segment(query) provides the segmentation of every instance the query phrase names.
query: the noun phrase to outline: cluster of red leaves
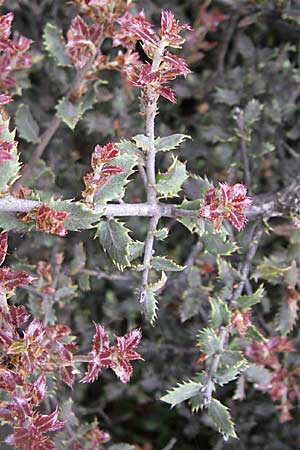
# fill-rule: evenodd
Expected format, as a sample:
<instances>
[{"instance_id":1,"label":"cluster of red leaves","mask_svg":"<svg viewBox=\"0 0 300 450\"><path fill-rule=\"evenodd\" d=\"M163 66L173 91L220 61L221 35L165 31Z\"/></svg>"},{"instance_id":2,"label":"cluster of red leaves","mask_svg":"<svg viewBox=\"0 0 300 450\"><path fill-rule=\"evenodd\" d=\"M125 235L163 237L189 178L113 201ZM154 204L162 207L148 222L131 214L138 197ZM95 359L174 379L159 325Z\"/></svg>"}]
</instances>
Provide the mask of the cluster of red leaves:
<instances>
[{"instance_id":1,"label":"cluster of red leaves","mask_svg":"<svg viewBox=\"0 0 300 450\"><path fill-rule=\"evenodd\" d=\"M74 65L78 70L85 66L89 59L96 54L101 39L103 34L103 24L95 24L88 26L84 20L78 15L73 19L70 29L67 34L67 53L71 59Z\"/></svg>"},{"instance_id":2,"label":"cluster of red leaves","mask_svg":"<svg viewBox=\"0 0 300 450\"><path fill-rule=\"evenodd\" d=\"M213 187L209 187L206 192L204 200L204 206L199 211L200 216L211 220L215 229L219 229L224 219L228 219L237 230L240 231L244 228L247 220L245 214L245 209L251 205L252 199L246 195L247 191L246 187L242 184L239 183L231 186L226 183L219 183L219 190Z\"/></svg>"},{"instance_id":3,"label":"cluster of red leaves","mask_svg":"<svg viewBox=\"0 0 300 450\"><path fill-rule=\"evenodd\" d=\"M23 271L15 271L7 267L1 267L0 268L0 296L4 296L9 297L13 295L16 287L22 285L26 285L31 283L36 278ZM4 233L0 235L0 267L2 265L6 257L8 245L8 234Z\"/></svg>"},{"instance_id":4,"label":"cluster of red leaves","mask_svg":"<svg viewBox=\"0 0 300 450\"><path fill-rule=\"evenodd\" d=\"M99 444L107 443L110 439L110 435L102 430L98 428L97 424L93 424L88 430L82 437L83 440L85 444L84 448L79 441L75 442L73 446L73 450L84 450L82 449L91 450L98 450L99 448ZM86 447L86 442L88 441L89 443L89 447Z\"/></svg>"},{"instance_id":5,"label":"cluster of red leaves","mask_svg":"<svg viewBox=\"0 0 300 450\"><path fill-rule=\"evenodd\" d=\"M231 314L230 325L231 328L235 328L242 337L246 335L248 327L252 324L250 319L251 315L251 311L243 311L238 309L234 309Z\"/></svg>"},{"instance_id":6,"label":"cluster of red leaves","mask_svg":"<svg viewBox=\"0 0 300 450\"><path fill-rule=\"evenodd\" d=\"M55 234L62 237L66 237L67 231L64 226L65 219L67 218L69 214L63 211L56 211L44 204L39 207L32 209L26 213L19 213L18 220L25 223L36 222L36 226L37 230L42 231L49 234Z\"/></svg>"},{"instance_id":7,"label":"cluster of red leaves","mask_svg":"<svg viewBox=\"0 0 300 450\"><path fill-rule=\"evenodd\" d=\"M112 369L123 384L129 381L133 371L130 361L133 360L143 359L140 354L135 351L135 348L139 345L141 338L141 330L136 328L125 335L120 337L116 336L117 342L116 346L110 346L108 336L104 328L100 325L95 323L96 331L93 340L92 350L88 355L90 359L88 366L88 370L81 382L83 383L92 382L97 379L103 367Z\"/></svg>"},{"instance_id":8,"label":"cluster of red leaves","mask_svg":"<svg viewBox=\"0 0 300 450\"><path fill-rule=\"evenodd\" d=\"M282 366L280 359L280 354L287 352L291 352L295 350L293 344L289 341L287 337L276 336L262 343L253 342L245 348L245 352L246 356L257 364L261 366L270 368L272 371L272 375L270 383L262 383L255 386L260 390L269 392L271 397L274 402L280 402L276 405L276 409L280 410L280 421L284 422L292 418L290 412L294 406L293 406L292 402L297 399L300 401L300 389L299 385L300 377L300 369L297 367L289 367L288 369Z\"/></svg>"},{"instance_id":9,"label":"cluster of red leaves","mask_svg":"<svg viewBox=\"0 0 300 450\"><path fill-rule=\"evenodd\" d=\"M161 26L158 34L153 30L152 26L146 19L143 11L133 17L128 11L120 18L116 20L120 26L120 30L115 33L113 39L114 45L120 45L134 53L135 48L138 41L142 41L143 49L149 59L153 59L153 64L145 63L140 60L135 64L129 63L129 60L125 61L123 70L126 74L129 81L134 85L143 88L145 100L152 95L162 96L174 103L176 102L175 94L169 87L164 85L169 81L173 80L180 75L187 76L190 72L185 61L181 58L164 49L169 46L170 47L180 48L185 39L179 34L183 29L191 30L190 26L186 24L180 26L171 11L162 10L161 17ZM158 57L158 65L156 63Z\"/></svg>"},{"instance_id":10,"label":"cluster of red leaves","mask_svg":"<svg viewBox=\"0 0 300 450\"><path fill-rule=\"evenodd\" d=\"M119 175L124 173L123 169L117 165L108 163L112 160L119 154L119 150L117 148L112 142L102 147L100 145L96 145L92 154L91 160L91 164L93 171L85 175L83 179L86 188L82 193L86 203L93 207L94 197L96 190L105 184L112 176Z\"/></svg>"},{"instance_id":11,"label":"cluster of red leaves","mask_svg":"<svg viewBox=\"0 0 300 450\"><path fill-rule=\"evenodd\" d=\"M32 63L32 57L26 53L29 49L32 41L23 36L19 36L17 40L10 39L11 29L12 23L14 16L12 12L10 12L0 17L0 89L5 91L12 87L16 86L16 81L11 74L13 71L31 67Z\"/></svg>"}]
</instances>

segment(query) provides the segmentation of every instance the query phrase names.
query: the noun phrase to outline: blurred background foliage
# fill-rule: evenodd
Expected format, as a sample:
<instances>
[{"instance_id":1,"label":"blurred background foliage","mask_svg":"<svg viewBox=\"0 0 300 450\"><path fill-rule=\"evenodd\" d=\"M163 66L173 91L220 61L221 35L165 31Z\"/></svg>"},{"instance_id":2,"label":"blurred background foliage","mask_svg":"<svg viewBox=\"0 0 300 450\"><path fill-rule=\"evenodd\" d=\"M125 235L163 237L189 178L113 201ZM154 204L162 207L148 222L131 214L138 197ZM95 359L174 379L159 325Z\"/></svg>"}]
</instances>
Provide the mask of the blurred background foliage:
<instances>
[{"instance_id":1,"label":"blurred background foliage","mask_svg":"<svg viewBox=\"0 0 300 450\"><path fill-rule=\"evenodd\" d=\"M160 309L156 327L151 327L141 316L136 294L140 274L127 270L120 272L115 268L89 230L80 233L70 232L65 239L40 233L11 234L9 265L37 270L39 261L49 261L56 290L55 295L20 288L16 303L28 302L33 313L49 323L57 319L70 325L82 350L88 351L93 332L92 319L119 335L140 324L143 329L142 354L146 362L135 365L134 377L129 385L122 385L110 371L104 372L96 383L89 386L77 384L72 394L75 414L86 422L98 418L102 428L111 432L114 440L135 444L139 450L243 450L286 450L300 448L299 411L292 411L292 420L280 425L277 411L269 396L254 390L251 384L246 384L244 401L234 401L235 383L228 384L218 396L232 411L240 440L227 442L214 431L206 413L193 414L185 403L172 410L158 399L166 390L183 379L187 379L200 369L199 350L195 346L195 337L199 329L207 324L209 294L218 286L216 257L208 253L203 254L196 236L176 221L164 220L171 236L160 245L161 253L169 256L180 264L191 263L189 267L178 275L171 276L160 298ZM159 26L160 8L169 8L184 22L192 23L195 32L188 37L183 53L193 72L187 79L179 79L174 86L177 97L176 106L161 99L156 134L162 136L178 132L191 135L193 139L179 149L179 157L193 174L216 181L244 182L239 134L234 116L235 108L253 108L248 146L252 193L263 198L287 185L300 171L300 2L283 0L229 0L205 2L199 0L145 1L136 0L136 10L144 8L147 17ZM91 152L96 143L103 144L143 132L143 120L139 112L138 90L128 85L119 73L102 72L97 106L86 114L73 133L62 124L28 182L29 187L67 198L79 199L83 188L82 177L89 169ZM57 66L45 54L42 36L46 22L55 23L66 32L77 9L66 1L50 0L10 0L4 5L15 13L14 30L34 40L32 50L35 62L29 74L22 73L19 83L24 89L8 109L12 116L20 103L28 104L41 129L45 129L53 116L55 105L69 85L71 73ZM286 304L288 282L279 270L276 275L258 271L263 262L282 268L293 267L298 278L300 234L291 228L287 219L278 219L268 222L274 231L265 237L255 261L256 278L253 282L257 287L259 279L266 282L267 295L256 309L257 324L270 337L279 329L285 335L278 313ZM138 181L129 185L126 201L136 202L145 200L143 185ZM147 220L131 218L128 223L139 239L144 240ZM198 199L201 182L186 182L184 195ZM29 160L33 147L19 138L23 162ZM298 327L290 327L295 347L299 349ZM170 161L164 152L159 158L160 167L165 168ZM67 405L70 392L66 389L60 401ZM293 364L299 364L300 357L297 351L293 356ZM112 49L107 41L104 49L109 53ZM243 237L245 243L249 235L246 228Z\"/></svg>"}]
</instances>

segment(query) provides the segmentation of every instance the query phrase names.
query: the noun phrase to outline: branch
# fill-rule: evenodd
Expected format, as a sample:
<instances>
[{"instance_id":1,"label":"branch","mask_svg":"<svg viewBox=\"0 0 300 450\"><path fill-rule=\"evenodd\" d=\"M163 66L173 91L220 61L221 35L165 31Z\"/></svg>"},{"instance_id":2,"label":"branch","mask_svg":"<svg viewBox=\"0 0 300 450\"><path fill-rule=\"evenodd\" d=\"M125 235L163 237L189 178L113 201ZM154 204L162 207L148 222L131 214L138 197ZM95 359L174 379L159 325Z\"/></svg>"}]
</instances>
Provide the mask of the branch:
<instances>
[{"instance_id":1,"label":"branch","mask_svg":"<svg viewBox=\"0 0 300 450\"><path fill-rule=\"evenodd\" d=\"M20 187L29 177L33 168L41 157L46 148L58 129L61 123L62 123L62 119L54 115L48 127L45 131L39 138L39 143L35 149L30 159L23 169L21 177L15 182L13 186L13 190L17 191ZM77 91L80 87L84 79L88 73L91 69L98 54L98 51L103 42L104 39L102 38L99 43L96 50L95 54L91 56L83 68L77 71L75 78L65 96L67 100L72 97L73 93Z\"/></svg>"},{"instance_id":2,"label":"branch","mask_svg":"<svg viewBox=\"0 0 300 450\"><path fill-rule=\"evenodd\" d=\"M201 391L203 394L203 402L204 406L208 406L211 402L213 389L214 389L214 380L226 342L228 337L229 331L228 327L221 326L219 332L220 352L216 353L212 356L210 365L208 371L207 377L205 383L201 389ZM252 240L249 246L249 249L246 256L245 261L241 270L242 280L241 280L228 303L228 308L230 309L231 304L240 297L242 293L249 274L252 263L258 248L258 247L263 231L261 224L259 223L255 232Z\"/></svg>"}]
</instances>

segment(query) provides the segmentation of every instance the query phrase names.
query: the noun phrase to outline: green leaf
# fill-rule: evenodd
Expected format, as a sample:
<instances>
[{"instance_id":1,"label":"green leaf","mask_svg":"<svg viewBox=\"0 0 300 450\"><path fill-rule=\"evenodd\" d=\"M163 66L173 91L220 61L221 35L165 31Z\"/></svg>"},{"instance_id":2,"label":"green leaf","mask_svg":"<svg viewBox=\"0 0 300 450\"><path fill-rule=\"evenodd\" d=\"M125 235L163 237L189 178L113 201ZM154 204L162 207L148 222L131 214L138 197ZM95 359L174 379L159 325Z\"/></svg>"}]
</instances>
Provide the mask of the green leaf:
<instances>
[{"instance_id":1,"label":"green leaf","mask_svg":"<svg viewBox=\"0 0 300 450\"><path fill-rule=\"evenodd\" d=\"M252 278L256 281L259 279L263 279L274 285L279 284L281 281L286 272L287 272L292 268L290 267L280 267L275 264L270 263L266 258L266 263L258 265L256 269L252 275Z\"/></svg>"},{"instance_id":2,"label":"green leaf","mask_svg":"<svg viewBox=\"0 0 300 450\"><path fill-rule=\"evenodd\" d=\"M74 255L70 265L70 271L72 275L76 274L85 267L86 263L86 254L85 250L83 246L83 242L79 242L78 244L75 244L73 251L73 255Z\"/></svg>"},{"instance_id":3,"label":"green leaf","mask_svg":"<svg viewBox=\"0 0 300 450\"><path fill-rule=\"evenodd\" d=\"M252 325L247 328L246 337L246 338L260 342L265 342L266 339L264 337L257 329L255 326Z\"/></svg>"},{"instance_id":4,"label":"green leaf","mask_svg":"<svg viewBox=\"0 0 300 450\"><path fill-rule=\"evenodd\" d=\"M113 219L107 220L102 220L99 224L96 231L95 238L99 238L100 243L102 246L105 252L107 252L114 263L121 271L125 266L130 266L129 256L129 252L128 248L132 240L129 235L130 230L126 228L125 224Z\"/></svg>"},{"instance_id":5,"label":"green leaf","mask_svg":"<svg viewBox=\"0 0 300 450\"><path fill-rule=\"evenodd\" d=\"M249 309L254 305L260 302L264 296L264 290L263 285L260 285L259 287L253 294L240 296L234 303L235 306L241 310L245 310L244 311Z\"/></svg>"},{"instance_id":6,"label":"green leaf","mask_svg":"<svg viewBox=\"0 0 300 450\"><path fill-rule=\"evenodd\" d=\"M165 227L163 228L162 228L155 230L153 234L157 240L163 240L167 238L169 233L169 229Z\"/></svg>"},{"instance_id":7,"label":"green leaf","mask_svg":"<svg viewBox=\"0 0 300 450\"><path fill-rule=\"evenodd\" d=\"M72 66L70 58L66 55L66 46L64 38L61 30L56 26L52 24L48 23L45 27L43 35L44 44L46 49L50 56L51 56L55 59L59 66Z\"/></svg>"},{"instance_id":8,"label":"green leaf","mask_svg":"<svg viewBox=\"0 0 300 450\"><path fill-rule=\"evenodd\" d=\"M180 384L180 383L170 391L160 399L162 401L167 403L171 405L171 408L189 399L199 393L202 385L198 383L192 381L188 381Z\"/></svg>"},{"instance_id":9,"label":"green leaf","mask_svg":"<svg viewBox=\"0 0 300 450\"><path fill-rule=\"evenodd\" d=\"M237 436L234 429L234 425L231 418L227 407L217 400L213 398L208 408L208 414L212 420L218 431L222 433L225 438L230 437L237 438Z\"/></svg>"},{"instance_id":10,"label":"green leaf","mask_svg":"<svg viewBox=\"0 0 300 450\"><path fill-rule=\"evenodd\" d=\"M272 373L267 369L264 367L255 364L251 364L245 371L244 374L247 379L252 382L259 385L259 384L268 385L271 381L272 377Z\"/></svg>"},{"instance_id":11,"label":"green leaf","mask_svg":"<svg viewBox=\"0 0 300 450\"><path fill-rule=\"evenodd\" d=\"M201 238L205 248L205 252L218 256L219 255L229 255L237 251L238 247L237 247L236 243L231 242L226 240L226 236L220 233L214 233L207 229Z\"/></svg>"},{"instance_id":12,"label":"green leaf","mask_svg":"<svg viewBox=\"0 0 300 450\"><path fill-rule=\"evenodd\" d=\"M142 309L143 313L152 326L153 326L157 317L158 306L158 302L155 295L165 284L167 280L166 273L162 272L161 278L154 283L147 286L143 293L144 293L142 300L140 300L142 305Z\"/></svg>"},{"instance_id":13,"label":"green leaf","mask_svg":"<svg viewBox=\"0 0 300 450\"><path fill-rule=\"evenodd\" d=\"M280 331L281 335L285 335L289 333L293 329L296 324L298 317L298 310L299 308L297 299L293 301L284 300L280 307L279 313L276 318L277 324L276 330Z\"/></svg>"},{"instance_id":14,"label":"green leaf","mask_svg":"<svg viewBox=\"0 0 300 450\"><path fill-rule=\"evenodd\" d=\"M176 157L166 173L159 173L158 175L156 187L157 192L159 193L161 197L176 197L181 189L182 183L186 180L188 176L186 170L186 163L182 163Z\"/></svg>"},{"instance_id":15,"label":"green leaf","mask_svg":"<svg viewBox=\"0 0 300 450\"><path fill-rule=\"evenodd\" d=\"M221 325L226 326L229 324L230 316L229 310L227 304L220 299L221 298L209 298L210 303L212 311L211 312L211 322L214 328L216 329L220 327Z\"/></svg>"},{"instance_id":16,"label":"green leaf","mask_svg":"<svg viewBox=\"0 0 300 450\"><path fill-rule=\"evenodd\" d=\"M209 292L209 288L202 286L202 282L200 273L199 268L195 266L192 266L187 269L188 270L187 281L187 287L182 295L182 299L179 310L180 314L180 318L182 322L184 322L189 319L193 317L198 315L201 310L206 314L206 310L203 308L206 308Z\"/></svg>"},{"instance_id":17,"label":"green leaf","mask_svg":"<svg viewBox=\"0 0 300 450\"><path fill-rule=\"evenodd\" d=\"M56 108L57 116L72 130L73 130L85 112L92 108L96 100L96 90L99 82L95 82L89 89L82 99L76 103L73 102L64 96L59 102Z\"/></svg>"},{"instance_id":18,"label":"green leaf","mask_svg":"<svg viewBox=\"0 0 300 450\"><path fill-rule=\"evenodd\" d=\"M222 386L234 380L238 377L240 373L244 371L247 366L246 360L244 363L240 364L239 363L235 365L222 367L218 370L215 376L216 382L221 386Z\"/></svg>"},{"instance_id":19,"label":"green leaf","mask_svg":"<svg viewBox=\"0 0 300 450\"><path fill-rule=\"evenodd\" d=\"M96 204L104 204L109 201L122 199L125 193L125 188L129 181L129 176L134 172L133 168L137 165L137 149L135 145L129 141L124 141L116 144L116 146L119 149L120 153L117 157L112 160L112 163L117 165L124 170L123 174L113 176L109 178L107 182L96 191L94 199Z\"/></svg>"},{"instance_id":20,"label":"green leaf","mask_svg":"<svg viewBox=\"0 0 300 450\"><path fill-rule=\"evenodd\" d=\"M64 211L69 213L69 215L64 222L65 228L70 231L78 231L82 229L88 229L93 228L95 223L100 219L102 213L97 213L89 208L84 204L80 202L73 202L70 200L56 200L52 199L46 204L51 208L57 211Z\"/></svg>"},{"instance_id":21,"label":"green leaf","mask_svg":"<svg viewBox=\"0 0 300 450\"><path fill-rule=\"evenodd\" d=\"M155 293L152 289L148 288L145 289L144 298L142 304L142 311L147 321L153 326L156 320L157 316L158 306L158 302L156 298Z\"/></svg>"},{"instance_id":22,"label":"green leaf","mask_svg":"<svg viewBox=\"0 0 300 450\"><path fill-rule=\"evenodd\" d=\"M134 140L137 147L143 149L141 150L148 151L151 147L151 139L147 136L143 134L139 134L131 138Z\"/></svg>"},{"instance_id":23,"label":"green leaf","mask_svg":"<svg viewBox=\"0 0 300 450\"><path fill-rule=\"evenodd\" d=\"M151 266L156 270L165 271L173 271L171 272L181 271L185 269L185 266L182 266L178 265L173 261L165 257L153 257L151 262Z\"/></svg>"},{"instance_id":24,"label":"green leaf","mask_svg":"<svg viewBox=\"0 0 300 450\"><path fill-rule=\"evenodd\" d=\"M7 191L12 183L18 178L20 167L19 156L17 150L17 144L16 142L11 151L12 159L8 161L0 163L0 192ZM3 141L14 142L15 135L15 131L11 132L9 130L9 120L4 120L2 115L0 112L0 117L1 139Z\"/></svg>"},{"instance_id":25,"label":"green leaf","mask_svg":"<svg viewBox=\"0 0 300 450\"><path fill-rule=\"evenodd\" d=\"M19 136L28 142L36 143L40 141L39 134L39 126L33 117L28 106L28 105L21 104L18 108L15 117L15 122Z\"/></svg>"},{"instance_id":26,"label":"green leaf","mask_svg":"<svg viewBox=\"0 0 300 450\"><path fill-rule=\"evenodd\" d=\"M11 230L20 231L28 231L35 227L35 225L33 224L27 223L23 223L18 220L17 215L15 212L0 212L0 228L3 232L7 232Z\"/></svg>"},{"instance_id":27,"label":"green leaf","mask_svg":"<svg viewBox=\"0 0 300 450\"><path fill-rule=\"evenodd\" d=\"M260 119L262 108L263 110L263 105L257 100L256 99L252 99L252 100L248 102L244 111L244 118L246 126L250 127L251 126Z\"/></svg>"},{"instance_id":28,"label":"green leaf","mask_svg":"<svg viewBox=\"0 0 300 450\"><path fill-rule=\"evenodd\" d=\"M201 330L197 336L197 342L202 352L209 356L222 352L223 348L221 341L220 343L220 338L218 337L213 329L209 328L204 328L206 329Z\"/></svg>"},{"instance_id":29,"label":"green leaf","mask_svg":"<svg viewBox=\"0 0 300 450\"><path fill-rule=\"evenodd\" d=\"M179 146L186 140L192 138L188 135L182 134L174 134L162 138L158 137L155 141L155 147L157 152L160 151L167 151L176 149Z\"/></svg>"},{"instance_id":30,"label":"green leaf","mask_svg":"<svg viewBox=\"0 0 300 450\"><path fill-rule=\"evenodd\" d=\"M200 218L181 217L183 218L177 218L176 220L181 223L192 233L196 233L201 237L205 231L205 220L199 217ZM200 200L196 200L190 201L184 200L180 206L180 208L189 210L193 211L197 211L200 207Z\"/></svg>"}]
</instances>

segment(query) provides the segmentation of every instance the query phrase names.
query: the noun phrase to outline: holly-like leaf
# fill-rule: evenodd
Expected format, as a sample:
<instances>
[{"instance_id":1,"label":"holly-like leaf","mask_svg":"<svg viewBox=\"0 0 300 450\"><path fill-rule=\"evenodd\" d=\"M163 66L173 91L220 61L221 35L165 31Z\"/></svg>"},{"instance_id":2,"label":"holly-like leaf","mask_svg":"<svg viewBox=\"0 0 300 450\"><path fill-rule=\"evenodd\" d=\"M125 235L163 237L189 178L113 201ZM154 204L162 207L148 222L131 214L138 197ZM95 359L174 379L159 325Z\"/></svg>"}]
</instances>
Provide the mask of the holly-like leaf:
<instances>
[{"instance_id":1,"label":"holly-like leaf","mask_svg":"<svg viewBox=\"0 0 300 450\"><path fill-rule=\"evenodd\" d=\"M107 220L102 220L99 224L96 231L95 238L99 238L100 243L102 246L105 252L107 252L114 263L119 269L123 270L124 267L130 266L129 255L129 246L132 241L129 235L130 230L126 228L125 224L113 219Z\"/></svg>"},{"instance_id":2,"label":"holly-like leaf","mask_svg":"<svg viewBox=\"0 0 300 450\"><path fill-rule=\"evenodd\" d=\"M24 223L19 221L15 212L1 212L0 215L0 228L3 232L7 232L11 230L20 231L24 231L24 230L28 231L34 228L34 223ZM0 173L1 171L1 166L0 168Z\"/></svg>"},{"instance_id":3,"label":"holly-like leaf","mask_svg":"<svg viewBox=\"0 0 300 450\"><path fill-rule=\"evenodd\" d=\"M153 257L151 263L152 267L156 270L163 271L170 271L174 272L181 271L185 269L185 266L182 266L178 265L173 261L165 257Z\"/></svg>"},{"instance_id":4,"label":"holly-like leaf","mask_svg":"<svg viewBox=\"0 0 300 450\"><path fill-rule=\"evenodd\" d=\"M39 125L33 117L28 106L28 105L21 104L18 108L16 113L15 120L17 131L21 138L22 138L28 142L37 143L39 142Z\"/></svg>"},{"instance_id":5,"label":"holly-like leaf","mask_svg":"<svg viewBox=\"0 0 300 450\"><path fill-rule=\"evenodd\" d=\"M220 327L221 325L226 326L229 324L230 316L229 310L227 304L219 298L209 298L210 303L211 307L211 322L214 328L216 329Z\"/></svg>"},{"instance_id":6,"label":"holly-like leaf","mask_svg":"<svg viewBox=\"0 0 300 450\"><path fill-rule=\"evenodd\" d=\"M48 23L45 27L43 35L44 43L46 49L50 56L51 56L55 59L59 66L71 66L71 61L66 52L66 46L64 38L61 30L55 25Z\"/></svg>"},{"instance_id":7,"label":"holly-like leaf","mask_svg":"<svg viewBox=\"0 0 300 450\"><path fill-rule=\"evenodd\" d=\"M204 311L203 307L205 308L208 298L209 292L209 288L202 286L202 282L200 273L199 268L195 266L192 266L187 269L188 270L187 281L187 287L182 295L182 300L179 311L181 321L184 322L189 319L193 317L198 315L200 311Z\"/></svg>"},{"instance_id":8,"label":"holly-like leaf","mask_svg":"<svg viewBox=\"0 0 300 450\"><path fill-rule=\"evenodd\" d=\"M166 173L160 173L157 180L156 187L157 192L159 193L161 197L176 197L181 189L182 183L186 180L188 176L186 170L186 164L181 162L175 157L173 162Z\"/></svg>"},{"instance_id":9,"label":"holly-like leaf","mask_svg":"<svg viewBox=\"0 0 300 450\"><path fill-rule=\"evenodd\" d=\"M279 313L276 318L277 324L277 330L279 330L281 335L287 335L294 327L297 321L298 317L298 311L299 307L298 302L294 301L294 302L283 301L283 302L280 307Z\"/></svg>"},{"instance_id":10,"label":"holly-like leaf","mask_svg":"<svg viewBox=\"0 0 300 450\"><path fill-rule=\"evenodd\" d=\"M219 368L219 369L215 376L216 382L221 386L222 386L234 380L238 377L238 375L244 371L247 366L247 365L246 361L245 361L241 363L237 363L236 365L230 365Z\"/></svg>"},{"instance_id":11,"label":"holly-like leaf","mask_svg":"<svg viewBox=\"0 0 300 450\"><path fill-rule=\"evenodd\" d=\"M96 82L91 86L87 92L82 98L81 100L75 103L65 97L60 100L56 108L57 116L72 130L73 130L85 112L92 108L96 100L96 91L98 83Z\"/></svg>"},{"instance_id":12,"label":"holly-like leaf","mask_svg":"<svg viewBox=\"0 0 300 450\"><path fill-rule=\"evenodd\" d=\"M184 141L192 138L188 135L182 134L174 134L169 136L163 137L162 138L158 137L155 141L155 147L157 152L160 151L168 151L173 150L180 146Z\"/></svg>"},{"instance_id":13,"label":"holly-like leaf","mask_svg":"<svg viewBox=\"0 0 300 450\"><path fill-rule=\"evenodd\" d=\"M210 356L216 353L220 353L223 349L222 344L219 337L218 337L213 329L209 328L204 328L206 329L201 330L197 336L197 343L199 346L202 352L209 356Z\"/></svg>"},{"instance_id":14,"label":"holly-like leaf","mask_svg":"<svg viewBox=\"0 0 300 450\"><path fill-rule=\"evenodd\" d=\"M148 322L153 326L155 322L157 317L158 305L158 301L155 295L155 292L149 288L146 288L145 290L143 303L142 304L142 310L145 317Z\"/></svg>"},{"instance_id":15,"label":"holly-like leaf","mask_svg":"<svg viewBox=\"0 0 300 450\"><path fill-rule=\"evenodd\" d=\"M186 382L180 383L166 394L160 400L167 403L171 405L171 408L185 401L198 394L201 388L201 384L190 380Z\"/></svg>"},{"instance_id":16,"label":"holly-like leaf","mask_svg":"<svg viewBox=\"0 0 300 450\"><path fill-rule=\"evenodd\" d=\"M14 140L15 135L15 131L11 132L9 130L9 119L5 120L0 112L0 119L1 141L5 141L9 143L12 147L10 150L10 159L0 163L0 191L7 191L9 187L18 177L19 172L20 168L19 156L17 150L17 144Z\"/></svg>"},{"instance_id":17,"label":"holly-like leaf","mask_svg":"<svg viewBox=\"0 0 300 450\"><path fill-rule=\"evenodd\" d=\"M151 147L151 141L149 137L143 134L138 134L132 138L134 141L137 147L143 150L144 151L148 151Z\"/></svg>"},{"instance_id":18,"label":"holly-like leaf","mask_svg":"<svg viewBox=\"0 0 300 450\"><path fill-rule=\"evenodd\" d=\"M70 200L56 200L52 199L46 203L50 208L56 211L63 211L68 213L68 215L64 222L64 226L67 230L72 231L78 231L82 229L88 229L93 228L95 223L99 221L101 214L100 212L95 212L82 203L78 202L73 202Z\"/></svg>"},{"instance_id":19,"label":"holly-like leaf","mask_svg":"<svg viewBox=\"0 0 300 450\"><path fill-rule=\"evenodd\" d=\"M261 112L263 108L263 106L258 100L254 99L252 99L252 100L248 102L244 111L244 118L246 126L251 127L256 121L260 120Z\"/></svg>"},{"instance_id":20,"label":"holly-like leaf","mask_svg":"<svg viewBox=\"0 0 300 450\"><path fill-rule=\"evenodd\" d=\"M181 223L192 233L196 233L201 237L205 231L205 220L200 217L193 218L187 217L183 217L181 218L177 218L177 220ZM189 210L194 211L196 212L200 207L200 200L196 200L190 201L184 200L180 206L180 208Z\"/></svg>"},{"instance_id":21,"label":"holly-like leaf","mask_svg":"<svg viewBox=\"0 0 300 450\"><path fill-rule=\"evenodd\" d=\"M263 279L274 285L280 283L285 274L290 271L291 267L281 267L278 265L272 263L268 260L266 259L265 263L261 264L256 267L256 269L252 275L252 278L256 281L259 279Z\"/></svg>"},{"instance_id":22,"label":"holly-like leaf","mask_svg":"<svg viewBox=\"0 0 300 450\"><path fill-rule=\"evenodd\" d=\"M212 420L218 431L222 433L224 437L228 438L229 437L237 438L237 436L234 429L234 425L231 418L227 407L217 400L213 398L208 408L208 414Z\"/></svg>"},{"instance_id":23,"label":"holly-like leaf","mask_svg":"<svg viewBox=\"0 0 300 450\"><path fill-rule=\"evenodd\" d=\"M169 234L169 229L165 227L163 228L162 228L155 230L153 234L157 240L163 240L167 238Z\"/></svg>"},{"instance_id":24,"label":"holly-like leaf","mask_svg":"<svg viewBox=\"0 0 300 450\"><path fill-rule=\"evenodd\" d=\"M248 310L254 305L260 302L264 296L264 290L263 285L260 285L259 287L253 294L240 296L234 303L235 306L239 309L244 311Z\"/></svg>"},{"instance_id":25,"label":"holly-like leaf","mask_svg":"<svg viewBox=\"0 0 300 450\"><path fill-rule=\"evenodd\" d=\"M237 251L237 245L234 243L226 240L226 236L218 233L214 233L210 230L206 230L201 239L205 247L206 252L216 256L221 255L229 255Z\"/></svg>"},{"instance_id":26,"label":"holly-like leaf","mask_svg":"<svg viewBox=\"0 0 300 450\"><path fill-rule=\"evenodd\" d=\"M249 325L246 332L246 338L260 342L265 342L266 339L265 338L257 329L254 325Z\"/></svg>"},{"instance_id":27,"label":"holly-like leaf","mask_svg":"<svg viewBox=\"0 0 300 450\"><path fill-rule=\"evenodd\" d=\"M119 149L120 153L117 157L113 159L113 163L125 171L123 173L113 177L109 178L107 182L102 186L98 188L95 194L94 200L96 204L104 204L110 201L118 199L122 199L125 193L125 188L129 181L129 176L134 172L133 170L137 163L137 148L134 144L129 141L123 141L119 143L116 143L116 147Z\"/></svg>"}]
</instances>

